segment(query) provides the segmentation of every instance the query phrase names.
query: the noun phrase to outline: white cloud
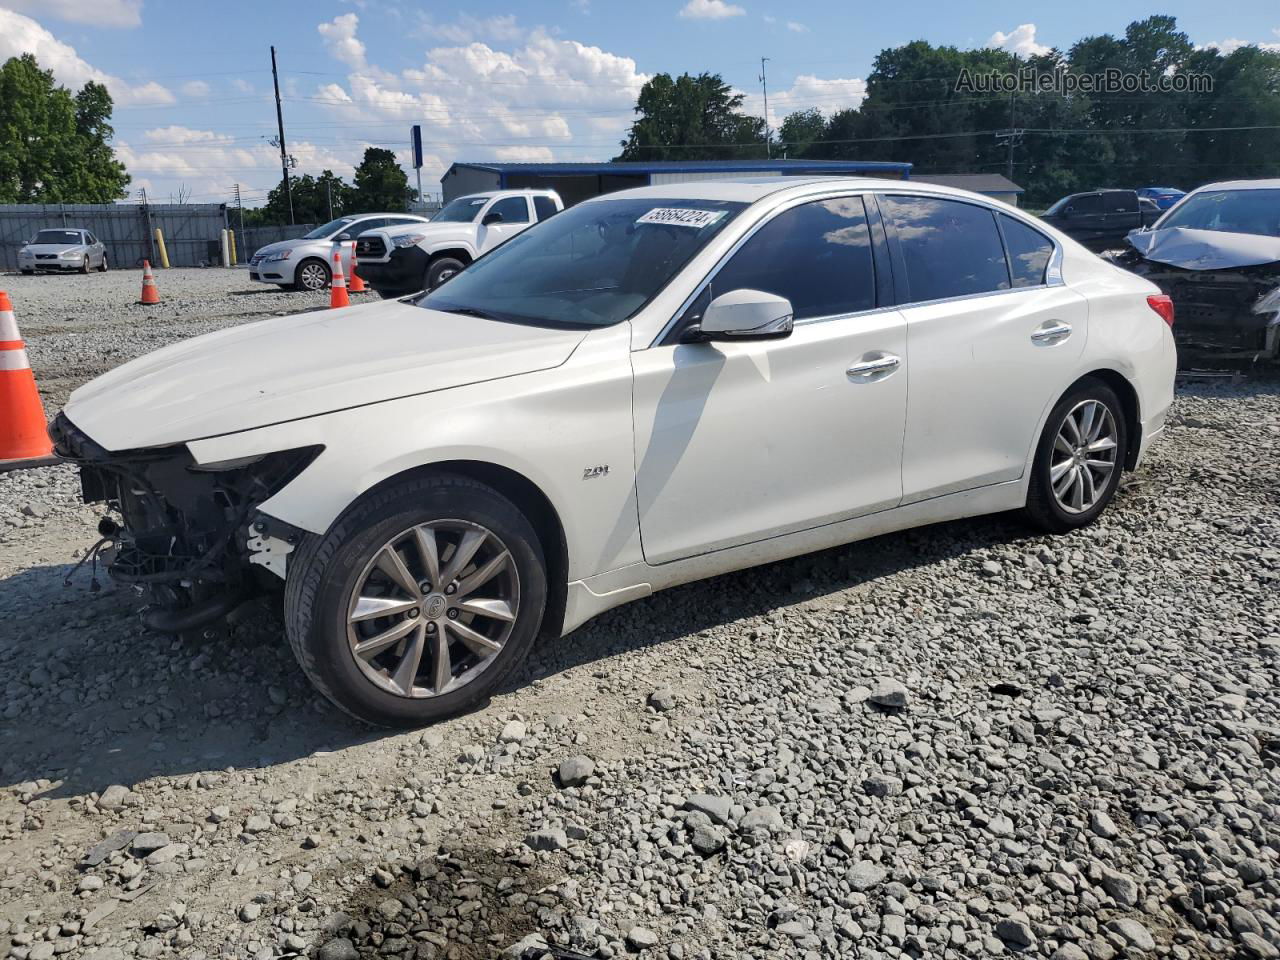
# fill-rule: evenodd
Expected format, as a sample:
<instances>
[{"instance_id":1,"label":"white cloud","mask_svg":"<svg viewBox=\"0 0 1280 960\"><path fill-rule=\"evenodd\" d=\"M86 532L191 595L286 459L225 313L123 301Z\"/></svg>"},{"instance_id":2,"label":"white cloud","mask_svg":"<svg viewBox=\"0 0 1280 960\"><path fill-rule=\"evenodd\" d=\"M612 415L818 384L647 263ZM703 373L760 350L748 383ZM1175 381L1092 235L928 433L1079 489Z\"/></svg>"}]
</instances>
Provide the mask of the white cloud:
<instances>
[{"instance_id":1,"label":"white cloud","mask_svg":"<svg viewBox=\"0 0 1280 960\"><path fill-rule=\"evenodd\" d=\"M801 110L815 108L828 115L844 109L858 107L866 96L866 82L861 78L835 78L825 79L810 75L801 75L796 77L791 88L769 93L770 126L776 130L788 114ZM758 102L755 111L761 111Z\"/></svg>"},{"instance_id":2,"label":"white cloud","mask_svg":"<svg viewBox=\"0 0 1280 960\"><path fill-rule=\"evenodd\" d=\"M689 0L679 12L679 17L687 19L698 19L719 20L744 15L746 11L743 7L720 0Z\"/></svg>"},{"instance_id":3,"label":"white cloud","mask_svg":"<svg viewBox=\"0 0 1280 960\"><path fill-rule=\"evenodd\" d=\"M1051 52L1051 48L1038 43L1035 38L1037 29L1034 23L1020 24L1007 34L996 30L984 46L1002 49L1021 57L1026 57L1044 55Z\"/></svg>"},{"instance_id":4,"label":"white cloud","mask_svg":"<svg viewBox=\"0 0 1280 960\"><path fill-rule=\"evenodd\" d=\"M344 82L320 85L312 95L331 113L354 122L423 123L428 156L424 158L424 179L441 173L455 160L495 158L508 160L601 159L614 155L632 117L636 97L647 76L639 72L635 61L593 46L558 37L541 27L525 29L512 18L490 18L482 22L460 18L451 24L463 36L486 30L508 38L507 42L474 40L431 48L420 65L394 73L373 64L349 72Z\"/></svg>"},{"instance_id":5,"label":"white cloud","mask_svg":"<svg viewBox=\"0 0 1280 960\"><path fill-rule=\"evenodd\" d=\"M1265 51L1280 52L1280 43L1275 43L1263 41L1248 41L1236 38L1231 38L1221 41L1211 41L1197 47L1201 49L1217 49L1222 55L1227 56L1239 49L1250 46L1254 46ZM1280 36L1280 27L1272 31L1276 36Z\"/></svg>"},{"instance_id":6,"label":"white cloud","mask_svg":"<svg viewBox=\"0 0 1280 960\"><path fill-rule=\"evenodd\" d=\"M200 98L207 97L211 90L210 86L207 82L200 80L192 80L183 84L181 88L182 95L192 98Z\"/></svg>"},{"instance_id":7,"label":"white cloud","mask_svg":"<svg viewBox=\"0 0 1280 960\"><path fill-rule=\"evenodd\" d=\"M240 182L243 196L263 195L280 180L280 160L278 150L263 139L237 137L211 130L169 125L145 130L138 143L118 140L115 145L118 156L134 177L134 187L145 187L153 194L160 195L180 184L188 188L195 202L213 202L230 199L234 183ZM342 171L350 165L350 158L306 141L289 141L289 151L299 162L294 172L316 174L326 168Z\"/></svg>"},{"instance_id":8,"label":"white cloud","mask_svg":"<svg viewBox=\"0 0 1280 960\"><path fill-rule=\"evenodd\" d=\"M786 26L789 31L797 33L805 33L809 32L809 28L804 24L797 21L787 21Z\"/></svg>"},{"instance_id":9,"label":"white cloud","mask_svg":"<svg viewBox=\"0 0 1280 960\"><path fill-rule=\"evenodd\" d=\"M167 88L153 81L135 85L99 70L80 58L73 47L63 42L34 20L12 11L0 7L0 61L26 53L31 53L37 58L42 68L52 70L57 82L76 90L90 80L105 84L117 104L124 105L173 103L176 99Z\"/></svg>"},{"instance_id":10,"label":"white cloud","mask_svg":"<svg viewBox=\"0 0 1280 960\"><path fill-rule=\"evenodd\" d=\"M253 85L241 77L234 77L231 81L232 87L238 92L244 94L251 94L255 92Z\"/></svg>"},{"instance_id":11,"label":"white cloud","mask_svg":"<svg viewBox=\"0 0 1280 960\"><path fill-rule=\"evenodd\" d=\"M480 18L465 13L459 14L452 22L438 22L428 14L419 13L419 26L415 33L433 43L467 44L479 40L501 43L514 43L526 37L526 31L520 27L514 15L502 15Z\"/></svg>"},{"instance_id":12,"label":"white cloud","mask_svg":"<svg viewBox=\"0 0 1280 960\"><path fill-rule=\"evenodd\" d=\"M332 21L319 24L317 28L323 39L325 47L330 55L349 66L359 69L366 65L365 55L366 51L364 44L356 36L359 19L356 13L347 13L335 17Z\"/></svg>"},{"instance_id":13,"label":"white cloud","mask_svg":"<svg viewBox=\"0 0 1280 960\"><path fill-rule=\"evenodd\" d=\"M6 0L5 6L14 11L31 13L70 22L85 23L100 27L135 27L141 24L141 15L142 0L95 0L91 3L84 0Z\"/></svg>"}]
</instances>

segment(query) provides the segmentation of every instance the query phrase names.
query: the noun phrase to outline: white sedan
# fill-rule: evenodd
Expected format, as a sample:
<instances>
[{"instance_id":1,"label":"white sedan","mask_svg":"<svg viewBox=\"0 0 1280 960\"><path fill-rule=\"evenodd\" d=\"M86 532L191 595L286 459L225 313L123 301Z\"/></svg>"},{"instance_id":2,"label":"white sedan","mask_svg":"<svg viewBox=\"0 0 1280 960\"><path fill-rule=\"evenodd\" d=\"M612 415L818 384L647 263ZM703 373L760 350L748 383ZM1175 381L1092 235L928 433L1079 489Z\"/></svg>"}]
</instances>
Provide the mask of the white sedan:
<instances>
[{"instance_id":1,"label":"white sedan","mask_svg":"<svg viewBox=\"0 0 1280 960\"><path fill-rule=\"evenodd\" d=\"M905 181L790 177L647 187L591 199L528 229L421 298L269 320L196 338L131 362L77 390L52 428L59 452L81 462L86 500L106 502L121 518L107 523L114 577L153 588L152 627L169 633L202 628L269 583L281 584L288 638L310 680L345 711L376 725L421 725L481 701L523 660L539 632L561 637L601 611L673 585L893 531L966 516L1020 508L1039 527L1062 534L1094 521L1164 427L1175 371L1171 305L1155 286L1107 263L1021 211L970 193Z\"/></svg>"}]
</instances>

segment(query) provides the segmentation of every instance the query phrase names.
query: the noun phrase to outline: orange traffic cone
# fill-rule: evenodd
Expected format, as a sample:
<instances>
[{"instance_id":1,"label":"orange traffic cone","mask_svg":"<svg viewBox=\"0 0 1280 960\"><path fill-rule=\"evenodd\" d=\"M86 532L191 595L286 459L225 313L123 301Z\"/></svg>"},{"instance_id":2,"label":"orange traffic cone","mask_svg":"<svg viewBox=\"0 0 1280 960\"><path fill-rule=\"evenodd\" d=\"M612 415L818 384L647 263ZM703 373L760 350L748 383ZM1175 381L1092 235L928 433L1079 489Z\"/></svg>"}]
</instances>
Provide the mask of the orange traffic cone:
<instances>
[{"instance_id":1,"label":"orange traffic cone","mask_svg":"<svg viewBox=\"0 0 1280 960\"><path fill-rule=\"evenodd\" d=\"M149 261L143 260L143 277L140 304L149 305L159 304L160 300L156 284Z\"/></svg>"},{"instance_id":2,"label":"orange traffic cone","mask_svg":"<svg viewBox=\"0 0 1280 960\"><path fill-rule=\"evenodd\" d=\"M52 446L47 432L46 421L34 378L23 342L20 337L10 300L6 292L0 290L0 464L6 467L15 466L14 461L48 458L52 453Z\"/></svg>"},{"instance_id":3,"label":"orange traffic cone","mask_svg":"<svg viewBox=\"0 0 1280 960\"><path fill-rule=\"evenodd\" d=\"M352 242L350 259L351 267L351 275L349 289L350 293L361 293L366 292L367 288L363 280L358 274L356 270L356 261L355 242Z\"/></svg>"},{"instance_id":4,"label":"orange traffic cone","mask_svg":"<svg viewBox=\"0 0 1280 960\"><path fill-rule=\"evenodd\" d=\"M333 262L331 286L331 297L330 308L336 308L345 307L350 305L346 282L342 264L341 251L340 247L333 253Z\"/></svg>"}]
</instances>

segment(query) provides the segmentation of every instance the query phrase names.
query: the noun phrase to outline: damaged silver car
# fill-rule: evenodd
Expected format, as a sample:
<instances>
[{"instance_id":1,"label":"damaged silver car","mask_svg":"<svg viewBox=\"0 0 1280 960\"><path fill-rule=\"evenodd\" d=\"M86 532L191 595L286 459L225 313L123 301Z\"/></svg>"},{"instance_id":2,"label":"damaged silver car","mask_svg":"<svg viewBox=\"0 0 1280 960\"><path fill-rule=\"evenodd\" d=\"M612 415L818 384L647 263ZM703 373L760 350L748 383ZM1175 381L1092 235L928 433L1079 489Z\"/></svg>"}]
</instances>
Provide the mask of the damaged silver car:
<instances>
[{"instance_id":1,"label":"damaged silver car","mask_svg":"<svg viewBox=\"0 0 1280 960\"><path fill-rule=\"evenodd\" d=\"M1173 300L1178 320L1175 335L1182 347L1224 359L1280 359L1280 179L1215 183L1189 193L1150 228L1131 232L1126 239L1127 250L1112 257L1113 261L1160 286Z\"/></svg>"}]
</instances>

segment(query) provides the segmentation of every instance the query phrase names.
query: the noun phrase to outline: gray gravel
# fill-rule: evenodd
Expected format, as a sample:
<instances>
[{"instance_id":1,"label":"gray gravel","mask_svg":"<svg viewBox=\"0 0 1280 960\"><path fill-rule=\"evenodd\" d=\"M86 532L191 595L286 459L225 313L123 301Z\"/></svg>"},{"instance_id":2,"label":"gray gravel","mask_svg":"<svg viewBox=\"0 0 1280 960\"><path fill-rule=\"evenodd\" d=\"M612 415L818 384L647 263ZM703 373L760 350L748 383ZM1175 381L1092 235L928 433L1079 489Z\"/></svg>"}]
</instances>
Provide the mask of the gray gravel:
<instances>
[{"instance_id":1,"label":"gray gravel","mask_svg":"<svg viewBox=\"0 0 1280 960\"><path fill-rule=\"evenodd\" d=\"M554 943L600 958L932 957L1039 956L1063 959L1280 957L1280 380L1256 375L1239 385L1184 386L1168 434L1099 525L1063 539L1032 536L1012 518L990 518L918 530L669 591L602 616L566 640L541 646L527 670L482 710L421 732L376 735L347 723L305 686L267 607L201 645L145 635L128 591L89 591L87 570L62 587L75 554L93 541L91 510L74 505L74 475L63 467L0 477L0 957L40 957L487 958ZM139 351L130 307L113 310L87 293L69 323L100 350ZM24 326L40 378L84 357L47 316ZM221 298L246 282L224 272L174 271L158 277L165 297ZM212 306L201 320L137 323L147 338L174 338L223 323ZM120 275L20 282L108 292ZM4 277L21 313L32 296Z\"/></svg>"}]
</instances>

